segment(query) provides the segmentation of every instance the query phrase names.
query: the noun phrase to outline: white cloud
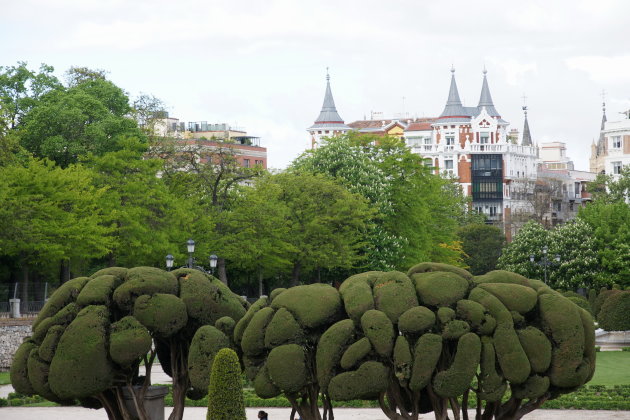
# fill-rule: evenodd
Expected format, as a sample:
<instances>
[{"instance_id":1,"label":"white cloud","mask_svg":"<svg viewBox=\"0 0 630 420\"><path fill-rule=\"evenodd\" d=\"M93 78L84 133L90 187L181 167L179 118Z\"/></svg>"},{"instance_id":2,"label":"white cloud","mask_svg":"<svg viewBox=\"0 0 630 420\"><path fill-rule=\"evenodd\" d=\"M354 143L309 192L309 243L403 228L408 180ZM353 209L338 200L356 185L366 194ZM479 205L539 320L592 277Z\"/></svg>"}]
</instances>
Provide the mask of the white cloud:
<instances>
[{"instance_id":1,"label":"white cloud","mask_svg":"<svg viewBox=\"0 0 630 420\"><path fill-rule=\"evenodd\" d=\"M604 56L596 56L580 56L567 58L565 62L569 69L583 71L587 73L592 80L600 84L609 84L630 82L630 71L627 70L630 68L630 55Z\"/></svg>"},{"instance_id":2,"label":"white cloud","mask_svg":"<svg viewBox=\"0 0 630 420\"><path fill-rule=\"evenodd\" d=\"M524 80L538 73L538 66L536 62L524 62L513 58L507 59L492 58L490 61L499 66L503 71L505 75L505 79L508 84L514 86L521 86L523 81Z\"/></svg>"}]
</instances>

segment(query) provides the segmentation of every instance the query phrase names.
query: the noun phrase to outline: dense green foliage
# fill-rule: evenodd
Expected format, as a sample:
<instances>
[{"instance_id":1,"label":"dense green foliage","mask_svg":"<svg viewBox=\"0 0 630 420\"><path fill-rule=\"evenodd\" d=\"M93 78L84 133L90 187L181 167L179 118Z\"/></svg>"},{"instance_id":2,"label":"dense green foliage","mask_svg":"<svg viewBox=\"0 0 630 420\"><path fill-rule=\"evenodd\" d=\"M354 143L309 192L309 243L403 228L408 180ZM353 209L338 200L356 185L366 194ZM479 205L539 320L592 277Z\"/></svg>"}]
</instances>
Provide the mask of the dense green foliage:
<instances>
[{"instance_id":1,"label":"dense green foliage","mask_svg":"<svg viewBox=\"0 0 630 420\"><path fill-rule=\"evenodd\" d=\"M433 174L424 164L420 156L411 152L401 140L351 132L343 136L328 139L326 144L304 154L293 163L293 168L329 175L353 192L364 196L376 212L376 216L366 233L364 241L365 269L406 269L415 261L426 261L459 262L461 258L456 232L458 223L464 215L465 203L460 191L452 186L450 181Z\"/></svg>"},{"instance_id":2,"label":"dense green foliage","mask_svg":"<svg viewBox=\"0 0 630 420\"><path fill-rule=\"evenodd\" d=\"M626 331L630 330L630 291L618 291L616 290L611 292L601 305L601 309L598 311L597 318L599 327L607 331Z\"/></svg>"},{"instance_id":3,"label":"dense green foliage","mask_svg":"<svg viewBox=\"0 0 630 420\"><path fill-rule=\"evenodd\" d=\"M464 263L469 267L468 269L472 274L477 275L491 271L496 268L497 261L506 242L505 236L499 227L483 224L470 224L460 228L457 233L462 243L462 249L465 254Z\"/></svg>"},{"instance_id":4,"label":"dense green foliage","mask_svg":"<svg viewBox=\"0 0 630 420\"><path fill-rule=\"evenodd\" d=\"M213 361L219 350L233 345L231 339L233 326L246 312L247 303L233 293L217 279L194 270L182 269L170 273L151 267L137 267L129 269L114 267L98 271L90 278L76 278L66 283L51 296L33 325L33 335L20 346L11 367L11 380L16 390L27 395L38 394L52 401L67 402L78 400L83 405L91 407L104 407L110 418L122 418L126 415L116 401L116 394L109 389L142 384L149 379L139 376L141 363L150 371L157 351L164 371L173 377L175 393L175 418L181 418L186 392L190 391L189 397L201 398L206 394ZM190 298L190 294L196 294L203 299L203 307L199 307L198 300ZM140 391L139 403L142 408L142 396L145 391ZM214 327L222 326L225 332Z\"/></svg>"},{"instance_id":5,"label":"dense green foliage","mask_svg":"<svg viewBox=\"0 0 630 420\"><path fill-rule=\"evenodd\" d=\"M207 420L246 420L243 392L241 382L241 371L238 356L234 351L228 348L224 348L217 353L213 364L208 393L208 403Z\"/></svg>"},{"instance_id":6,"label":"dense green foliage","mask_svg":"<svg viewBox=\"0 0 630 420\"><path fill-rule=\"evenodd\" d=\"M416 419L419 413L434 411L437 419L444 415L450 398L466 399L473 393L484 401L487 409L500 413L510 407L511 414L496 414L496 418L509 418L572 391L590 380L595 368L594 328L591 316L568 298L537 281L506 271L494 271L475 277L463 269L442 264L424 263L411 268L408 273L372 271L352 276L343 282L338 292L324 285L301 286L281 291L269 302L266 298L250 308L250 313L241 320L237 330L243 330L241 345L244 352L244 365L258 395L264 398L274 398L283 393L303 419L317 419L315 396L320 390L325 413L332 409L332 400L378 399L387 418ZM313 286L321 287L318 300L312 298ZM282 369L288 363L292 366L292 370ZM530 400L525 407L521 405L523 399ZM281 336L282 324L288 333ZM308 377L318 379L314 384Z\"/></svg>"}]
</instances>

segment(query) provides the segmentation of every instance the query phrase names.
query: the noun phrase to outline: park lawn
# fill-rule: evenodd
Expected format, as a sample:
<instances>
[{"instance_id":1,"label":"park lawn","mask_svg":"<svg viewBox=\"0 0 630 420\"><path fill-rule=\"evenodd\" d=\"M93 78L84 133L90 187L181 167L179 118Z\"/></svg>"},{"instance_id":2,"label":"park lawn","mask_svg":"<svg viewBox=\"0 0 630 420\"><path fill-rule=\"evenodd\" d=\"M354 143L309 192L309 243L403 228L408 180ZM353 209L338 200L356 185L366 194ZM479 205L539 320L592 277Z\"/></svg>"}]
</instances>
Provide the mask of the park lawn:
<instances>
[{"instance_id":1,"label":"park lawn","mask_svg":"<svg viewBox=\"0 0 630 420\"><path fill-rule=\"evenodd\" d=\"M6 385L11 383L10 380L10 373L8 372L0 372L0 385Z\"/></svg>"},{"instance_id":2,"label":"park lawn","mask_svg":"<svg viewBox=\"0 0 630 420\"><path fill-rule=\"evenodd\" d=\"M597 357L595 374L592 380L588 382L588 385L603 385L607 386L622 385L626 385L630 384L630 351L606 351L596 353Z\"/></svg>"}]
</instances>

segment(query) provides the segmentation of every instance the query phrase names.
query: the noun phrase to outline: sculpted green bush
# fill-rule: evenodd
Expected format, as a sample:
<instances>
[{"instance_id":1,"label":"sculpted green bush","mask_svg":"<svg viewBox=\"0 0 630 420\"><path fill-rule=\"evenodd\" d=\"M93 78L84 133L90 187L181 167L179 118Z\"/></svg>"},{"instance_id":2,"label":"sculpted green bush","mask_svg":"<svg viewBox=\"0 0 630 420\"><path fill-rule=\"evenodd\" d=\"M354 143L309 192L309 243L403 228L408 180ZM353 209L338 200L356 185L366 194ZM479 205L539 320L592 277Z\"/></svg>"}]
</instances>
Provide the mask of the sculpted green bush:
<instances>
[{"instance_id":1,"label":"sculpted green bush","mask_svg":"<svg viewBox=\"0 0 630 420\"><path fill-rule=\"evenodd\" d=\"M73 279L64 284L52 295L34 323L32 336L22 344L15 355L11 370L11 379L17 392L28 395L38 394L49 400L65 403L75 400L88 407L104 407L110 419L122 419L130 415L117 401L116 388L147 384L149 376L141 376L141 362L150 370L157 350L162 351L160 361L165 372L173 376L174 418L181 418L187 391L192 398L201 398L206 394L210 372L214 357L221 348L233 346L232 336L236 323L245 313L248 305L218 280L198 271L180 270L169 272L149 267L124 268L112 267L97 271L92 276ZM138 399L140 410L144 409L140 388Z\"/></svg>"},{"instance_id":2,"label":"sculpted green bush","mask_svg":"<svg viewBox=\"0 0 630 420\"><path fill-rule=\"evenodd\" d=\"M244 400L243 392L241 384L241 371L238 356L234 351L228 348L224 348L216 354L209 381L207 420L246 420Z\"/></svg>"},{"instance_id":3,"label":"sculpted green bush","mask_svg":"<svg viewBox=\"0 0 630 420\"><path fill-rule=\"evenodd\" d=\"M330 410L329 400L377 399L387 417L394 420L417 419L421 413L433 411L437 419L447 419L449 409L466 409L469 394L475 393L480 402L478 417L501 419L516 419L547 401L574 390L591 379L595 367L593 322L589 313L539 281L501 270L474 277L463 269L442 264L424 263L412 267L406 276L399 272L368 272L352 276L342 283L338 291L344 319L325 315L333 312L315 308L312 315L325 322L304 324L308 316L285 302L302 302L314 296L298 287L277 293L273 305L249 310L257 313L245 315L249 325L241 328L244 353L251 355L250 362L258 367L254 374L255 391L262 397L272 397L283 391L304 420L319 420L321 415L313 403L313 393L322 393L325 412ZM336 302L333 289L326 289L326 302ZM313 341L318 342L313 359ZM281 313L282 307L292 315ZM314 370L309 370L314 359Z\"/></svg>"},{"instance_id":4,"label":"sculpted green bush","mask_svg":"<svg viewBox=\"0 0 630 420\"><path fill-rule=\"evenodd\" d=\"M598 316L599 326L606 331L625 331L630 330L630 291L614 291L617 293L612 293L604 302L602 305Z\"/></svg>"}]
</instances>

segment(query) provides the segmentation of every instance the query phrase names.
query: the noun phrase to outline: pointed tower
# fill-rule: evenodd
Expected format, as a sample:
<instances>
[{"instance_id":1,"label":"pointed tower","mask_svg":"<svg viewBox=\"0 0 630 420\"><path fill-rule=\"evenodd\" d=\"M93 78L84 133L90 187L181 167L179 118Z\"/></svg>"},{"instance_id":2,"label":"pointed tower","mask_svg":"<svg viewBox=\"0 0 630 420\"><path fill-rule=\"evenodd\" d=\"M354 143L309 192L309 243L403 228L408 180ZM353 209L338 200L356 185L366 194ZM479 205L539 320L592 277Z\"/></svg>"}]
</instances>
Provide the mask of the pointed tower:
<instances>
[{"instance_id":1,"label":"pointed tower","mask_svg":"<svg viewBox=\"0 0 630 420\"><path fill-rule=\"evenodd\" d=\"M487 79L487 71L484 67L483 74L483 80L481 93L479 103L477 107L480 113L484 106L489 115L498 119L502 118L495 107L491 96Z\"/></svg>"},{"instance_id":2,"label":"pointed tower","mask_svg":"<svg viewBox=\"0 0 630 420\"><path fill-rule=\"evenodd\" d=\"M524 113L524 123L523 134L521 144L523 146L533 146L533 144L530 132L527 115L527 106L523 106L522 108Z\"/></svg>"},{"instance_id":3,"label":"pointed tower","mask_svg":"<svg viewBox=\"0 0 630 420\"><path fill-rule=\"evenodd\" d=\"M600 130L600 134L597 145L597 156L602 156L607 153L606 152L606 147L604 134L605 124L607 121L606 112L605 114L606 109L606 105L604 101L602 104L602 112L603 110L601 125Z\"/></svg>"},{"instance_id":4,"label":"pointed tower","mask_svg":"<svg viewBox=\"0 0 630 420\"><path fill-rule=\"evenodd\" d=\"M454 74L456 69L451 68L451 74L452 72L450 87L447 102L443 111L436 122L438 123L445 122L453 123L460 122L469 122L470 118L469 114L463 106L460 99Z\"/></svg>"},{"instance_id":5,"label":"pointed tower","mask_svg":"<svg viewBox=\"0 0 630 420\"><path fill-rule=\"evenodd\" d=\"M310 126L307 130L311 135L312 148L316 148L318 144L322 144L322 138L336 136L347 132L351 129L344 122L340 116L336 108L330 86L330 77L327 70L326 81L326 87L324 101L319 115L312 126Z\"/></svg>"}]
</instances>

